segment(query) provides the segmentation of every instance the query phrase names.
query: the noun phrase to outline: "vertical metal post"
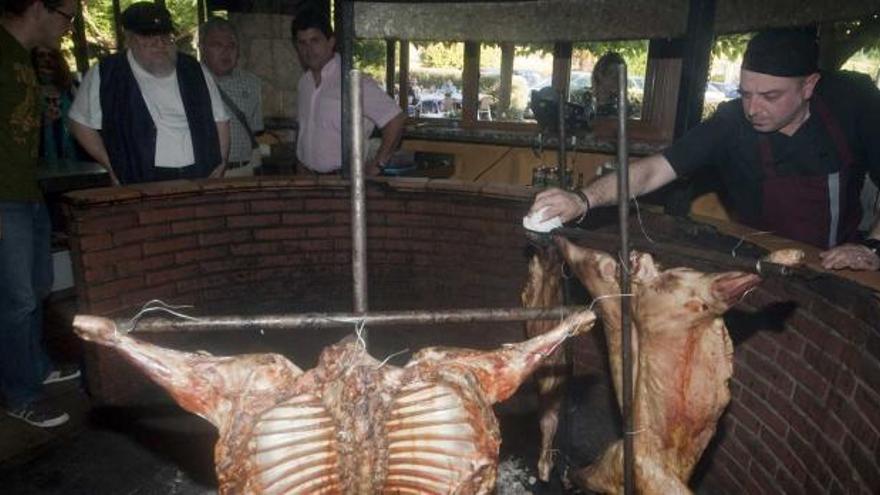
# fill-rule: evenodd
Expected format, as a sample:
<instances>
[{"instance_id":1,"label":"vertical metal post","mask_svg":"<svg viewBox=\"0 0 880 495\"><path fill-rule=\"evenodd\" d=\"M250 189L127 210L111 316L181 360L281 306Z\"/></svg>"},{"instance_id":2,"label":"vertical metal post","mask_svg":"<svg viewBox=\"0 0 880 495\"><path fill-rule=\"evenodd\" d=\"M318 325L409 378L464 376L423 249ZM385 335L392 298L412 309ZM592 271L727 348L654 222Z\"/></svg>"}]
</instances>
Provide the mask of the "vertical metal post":
<instances>
[{"instance_id":1,"label":"vertical metal post","mask_svg":"<svg viewBox=\"0 0 880 495\"><path fill-rule=\"evenodd\" d=\"M342 133L351 128L352 117L351 113L350 90L351 83L350 78L350 72L353 68L354 4L353 0L339 0L337 4L339 11L337 15L336 37L341 57L342 90L341 125ZM343 160L349 159L352 152L350 148L351 139L342 139L341 143ZM344 177L348 171L344 162L341 171Z\"/></svg>"},{"instance_id":2,"label":"vertical metal post","mask_svg":"<svg viewBox=\"0 0 880 495\"><path fill-rule=\"evenodd\" d=\"M348 139L351 151L350 162L351 166L352 236L353 286L354 291L353 300L354 313L365 313L367 309L366 233L365 194L363 156L362 110L361 73L357 70L351 70L349 76L351 84L349 88L351 124L348 130ZM366 339L366 333L361 335Z\"/></svg>"},{"instance_id":3,"label":"vertical metal post","mask_svg":"<svg viewBox=\"0 0 880 495\"><path fill-rule=\"evenodd\" d=\"M628 230L629 184L628 144L626 130L628 108L627 81L627 68L625 63L619 65L618 144L618 195L620 238L620 258L622 266L620 277L620 289L623 294L631 294L629 239ZM629 297L620 297L621 313L623 384L622 384L624 432L624 494L634 495L634 444L633 429L633 375L631 301Z\"/></svg>"},{"instance_id":4,"label":"vertical metal post","mask_svg":"<svg viewBox=\"0 0 880 495\"><path fill-rule=\"evenodd\" d=\"M558 105L558 138L559 142L558 155L558 170L559 188L564 190L567 189L566 154L566 140L565 117L565 113L566 103L564 94L560 91Z\"/></svg>"}]
</instances>

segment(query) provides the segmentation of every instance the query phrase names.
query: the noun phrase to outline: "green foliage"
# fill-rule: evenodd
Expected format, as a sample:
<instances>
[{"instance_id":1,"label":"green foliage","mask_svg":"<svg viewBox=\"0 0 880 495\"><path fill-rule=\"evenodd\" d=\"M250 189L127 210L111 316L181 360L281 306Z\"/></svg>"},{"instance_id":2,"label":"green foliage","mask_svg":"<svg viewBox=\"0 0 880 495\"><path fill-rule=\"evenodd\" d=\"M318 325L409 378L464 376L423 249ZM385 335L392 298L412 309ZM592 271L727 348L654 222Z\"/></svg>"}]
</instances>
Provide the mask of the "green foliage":
<instances>
[{"instance_id":1,"label":"green foliage","mask_svg":"<svg viewBox=\"0 0 880 495\"><path fill-rule=\"evenodd\" d=\"M591 56L597 59L607 52L617 52L623 57L627 64L627 68L629 76L639 75L644 76L647 67L648 49L648 40L632 40L630 41L623 41L579 42L573 44L573 56L581 56L579 57Z\"/></svg>"},{"instance_id":2,"label":"green foliage","mask_svg":"<svg viewBox=\"0 0 880 495\"><path fill-rule=\"evenodd\" d=\"M731 60L735 60L741 57L744 53L748 40L752 37L753 33L738 33L740 34L724 35L717 37L713 46L711 55L713 59L720 58Z\"/></svg>"},{"instance_id":3,"label":"green foliage","mask_svg":"<svg viewBox=\"0 0 880 495\"><path fill-rule=\"evenodd\" d=\"M355 40L353 44L353 50L354 66L369 75L377 81L384 81L385 77L386 61L385 62L386 48L385 40Z\"/></svg>"},{"instance_id":4,"label":"green foliage","mask_svg":"<svg viewBox=\"0 0 880 495\"><path fill-rule=\"evenodd\" d=\"M421 46L420 55L421 62L424 67L443 68L455 68L460 70L463 68L464 54L464 44L459 42L436 42L434 43L428 43Z\"/></svg>"}]
</instances>

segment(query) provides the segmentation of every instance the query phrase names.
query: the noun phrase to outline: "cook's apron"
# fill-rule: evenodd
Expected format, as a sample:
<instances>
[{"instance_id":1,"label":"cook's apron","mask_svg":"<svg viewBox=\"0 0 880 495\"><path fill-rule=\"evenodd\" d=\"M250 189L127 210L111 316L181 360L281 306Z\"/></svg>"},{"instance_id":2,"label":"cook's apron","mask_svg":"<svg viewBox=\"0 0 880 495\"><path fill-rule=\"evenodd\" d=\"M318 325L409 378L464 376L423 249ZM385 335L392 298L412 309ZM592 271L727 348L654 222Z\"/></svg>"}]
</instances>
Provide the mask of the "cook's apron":
<instances>
[{"instance_id":1,"label":"cook's apron","mask_svg":"<svg viewBox=\"0 0 880 495\"><path fill-rule=\"evenodd\" d=\"M859 217L859 199L857 195L848 194L850 182L854 180L855 166L853 153L838 122L819 95L814 94L813 99L817 113L834 144L841 164L838 171L827 175L811 176L779 176L776 171L770 139L765 133L758 136L758 145L761 165L764 176L762 187L763 206L758 225L751 226L788 238L822 248L832 247L841 243L856 240L856 233Z\"/></svg>"}]
</instances>

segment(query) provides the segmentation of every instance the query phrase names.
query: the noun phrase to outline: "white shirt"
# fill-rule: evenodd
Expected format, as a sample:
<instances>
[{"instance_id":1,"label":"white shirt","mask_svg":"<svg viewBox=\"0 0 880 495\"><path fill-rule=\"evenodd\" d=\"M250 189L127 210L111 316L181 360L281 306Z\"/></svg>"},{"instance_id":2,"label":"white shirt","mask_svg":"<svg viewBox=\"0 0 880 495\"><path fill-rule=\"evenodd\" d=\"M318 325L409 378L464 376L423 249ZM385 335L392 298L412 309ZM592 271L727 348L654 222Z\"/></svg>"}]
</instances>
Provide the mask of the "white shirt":
<instances>
[{"instance_id":1,"label":"white shirt","mask_svg":"<svg viewBox=\"0 0 880 495\"><path fill-rule=\"evenodd\" d=\"M337 53L321 70L321 83L316 88L314 76L310 70L306 71L299 80L297 98L299 127L297 145L297 157L301 162L314 171L324 173L340 169L343 161L341 154L341 57ZM366 148L368 138L376 126L382 128L402 111L399 107L371 78L363 77L362 82L363 126L363 142Z\"/></svg>"},{"instance_id":2,"label":"white shirt","mask_svg":"<svg viewBox=\"0 0 880 495\"><path fill-rule=\"evenodd\" d=\"M155 167L179 168L195 163L192 140L179 88L176 69L167 77L158 77L151 74L139 65L129 49L127 59L157 130L155 157ZM69 118L92 129L98 130L102 128L102 110L100 100L100 64L95 64L86 74L69 112ZM229 117L212 77L206 69L202 66L212 105L212 112L215 122L229 121ZM124 118L125 109L110 109Z\"/></svg>"}]
</instances>

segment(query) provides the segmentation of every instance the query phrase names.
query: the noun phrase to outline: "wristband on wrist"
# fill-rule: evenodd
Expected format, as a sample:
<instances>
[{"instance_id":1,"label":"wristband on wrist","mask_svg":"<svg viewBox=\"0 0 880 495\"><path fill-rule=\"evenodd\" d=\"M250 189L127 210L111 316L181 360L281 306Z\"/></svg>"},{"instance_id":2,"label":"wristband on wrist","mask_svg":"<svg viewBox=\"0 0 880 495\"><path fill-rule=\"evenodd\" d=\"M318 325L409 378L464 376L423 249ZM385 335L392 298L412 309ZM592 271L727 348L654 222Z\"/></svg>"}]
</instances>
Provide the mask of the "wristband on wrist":
<instances>
[{"instance_id":1,"label":"wristband on wrist","mask_svg":"<svg viewBox=\"0 0 880 495\"><path fill-rule=\"evenodd\" d=\"M576 223L582 222L585 217L587 213L591 208L590 200L586 194L582 189L576 189L573 191L578 197L584 206L584 211L576 221Z\"/></svg>"}]
</instances>

